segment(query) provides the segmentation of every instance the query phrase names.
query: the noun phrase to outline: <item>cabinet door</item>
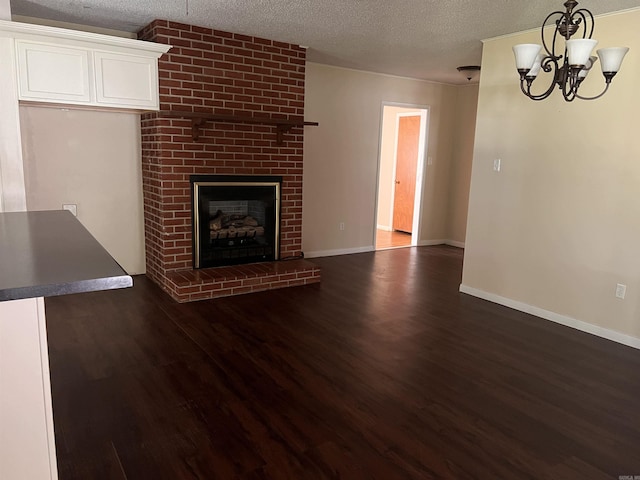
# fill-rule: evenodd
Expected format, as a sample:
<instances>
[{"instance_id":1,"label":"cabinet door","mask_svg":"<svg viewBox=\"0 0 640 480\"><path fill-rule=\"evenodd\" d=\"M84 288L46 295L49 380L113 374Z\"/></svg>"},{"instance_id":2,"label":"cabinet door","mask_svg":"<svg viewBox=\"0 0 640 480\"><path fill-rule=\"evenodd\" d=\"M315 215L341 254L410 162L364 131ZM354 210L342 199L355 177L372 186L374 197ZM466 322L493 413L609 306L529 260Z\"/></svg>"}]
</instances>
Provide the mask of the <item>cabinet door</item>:
<instances>
[{"instance_id":1,"label":"cabinet door","mask_svg":"<svg viewBox=\"0 0 640 480\"><path fill-rule=\"evenodd\" d=\"M147 109L159 109L157 69L157 60L153 58L123 54L94 51L96 79L96 100L99 105L119 107L143 107Z\"/></svg>"},{"instance_id":2,"label":"cabinet door","mask_svg":"<svg viewBox=\"0 0 640 480\"><path fill-rule=\"evenodd\" d=\"M89 63L89 51L84 49L28 42L24 41L17 41L19 99L26 100L60 103L81 103L85 104L91 101L91 87Z\"/></svg>"}]
</instances>

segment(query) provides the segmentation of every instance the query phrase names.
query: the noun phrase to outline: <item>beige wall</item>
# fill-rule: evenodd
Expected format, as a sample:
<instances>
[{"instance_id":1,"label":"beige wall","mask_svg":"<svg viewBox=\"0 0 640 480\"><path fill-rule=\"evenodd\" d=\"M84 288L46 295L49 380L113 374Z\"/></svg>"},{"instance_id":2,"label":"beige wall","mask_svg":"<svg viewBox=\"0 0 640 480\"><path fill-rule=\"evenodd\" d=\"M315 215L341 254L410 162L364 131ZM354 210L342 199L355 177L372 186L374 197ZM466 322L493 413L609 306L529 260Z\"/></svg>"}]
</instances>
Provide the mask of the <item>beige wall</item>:
<instances>
[{"instance_id":1,"label":"beige wall","mask_svg":"<svg viewBox=\"0 0 640 480\"><path fill-rule=\"evenodd\" d=\"M474 293L504 303L515 302L518 306L560 321L613 337L618 333L640 339L640 177L640 143L637 114L640 97L637 80L640 69L640 10L597 18L594 37L600 39L600 46L626 45L632 48L607 94L599 100L565 103L556 91L551 98L541 102L531 101L520 93L511 46L518 43L538 41L538 31L485 41L478 105L478 113L462 289L474 289ZM587 80L590 93L597 93L603 82L598 67ZM614 296L617 283L627 284L626 300L618 300ZM502 172L495 173L491 167L495 158L502 158Z\"/></svg>"},{"instance_id":2,"label":"beige wall","mask_svg":"<svg viewBox=\"0 0 640 480\"><path fill-rule=\"evenodd\" d=\"M411 108L406 108L394 106L384 106L383 113L380 143L380 157L378 191L377 218L377 226L390 231L393 222L392 215L392 203L394 184L394 171L395 153L397 138L397 116L402 113L415 113L419 115L421 111Z\"/></svg>"},{"instance_id":3,"label":"beige wall","mask_svg":"<svg viewBox=\"0 0 640 480\"><path fill-rule=\"evenodd\" d=\"M0 0L0 19L5 20L11 20L11 13L10 0Z\"/></svg>"},{"instance_id":4,"label":"beige wall","mask_svg":"<svg viewBox=\"0 0 640 480\"><path fill-rule=\"evenodd\" d=\"M307 69L306 120L321 122L319 127L309 127L305 129L303 244L304 253L328 254L372 250L376 218L375 209L382 102L425 105L430 108L427 155L433 158L433 165L426 167L426 174L420 237L420 243L445 241L464 242L468 172L474 133L467 115L476 109L474 87L458 87L309 63ZM25 140L28 209L59 209L63 203L77 203L80 219L130 274L144 272L142 205L140 178L138 115L129 114L21 107ZM105 188L88 192L84 178L97 182ZM345 222L346 230L339 231L340 222Z\"/></svg>"},{"instance_id":5,"label":"beige wall","mask_svg":"<svg viewBox=\"0 0 640 480\"><path fill-rule=\"evenodd\" d=\"M24 165L28 210L44 210L61 209L64 203L77 204L78 219L96 238L129 274L144 273L144 243L142 191L140 150L140 119L139 114L21 106L20 111L23 140Z\"/></svg>"},{"instance_id":6,"label":"beige wall","mask_svg":"<svg viewBox=\"0 0 640 480\"><path fill-rule=\"evenodd\" d=\"M458 88L458 96L456 106L456 128L454 134L450 178L448 228L448 239L458 244L464 244L466 235L467 214L468 208L476 121L478 94L478 84L474 84Z\"/></svg>"},{"instance_id":7,"label":"beige wall","mask_svg":"<svg viewBox=\"0 0 640 480\"><path fill-rule=\"evenodd\" d=\"M303 219L303 248L306 254L312 256L372 250L374 230L377 219L375 209L382 102L424 105L430 108L427 155L432 157L433 165L426 168L425 188L423 195L420 243L449 238L450 171L455 139L473 143L473 132L461 133L456 116L459 89L465 88L345 69L311 63L307 65L305 116L307 120L320 122L320 127L310 127L305 130L305 147ZM345 222L345 231L338 230L340 222Z\"/></svg>"}]
</instances>

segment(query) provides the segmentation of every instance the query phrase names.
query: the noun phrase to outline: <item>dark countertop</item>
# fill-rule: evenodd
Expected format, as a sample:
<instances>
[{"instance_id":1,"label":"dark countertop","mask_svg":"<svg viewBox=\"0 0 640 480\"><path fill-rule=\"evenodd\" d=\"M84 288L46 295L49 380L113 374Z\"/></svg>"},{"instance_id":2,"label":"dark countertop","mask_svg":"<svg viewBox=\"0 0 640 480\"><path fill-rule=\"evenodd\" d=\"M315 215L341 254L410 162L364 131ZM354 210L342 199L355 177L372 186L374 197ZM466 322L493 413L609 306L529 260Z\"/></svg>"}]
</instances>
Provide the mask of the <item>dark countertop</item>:
<instances>
[{"instance_id":1,"label":"dark countertop","mask_svg":"<svg viewBox=\"0 0 640 480\"><path fill-rule=\"evenodd\" d=\"M131 287L133 283L132 279L74 216L69 211L44 211L0 213L0 301L61 295L93 291Z\"/></svg>"}]
</instances>

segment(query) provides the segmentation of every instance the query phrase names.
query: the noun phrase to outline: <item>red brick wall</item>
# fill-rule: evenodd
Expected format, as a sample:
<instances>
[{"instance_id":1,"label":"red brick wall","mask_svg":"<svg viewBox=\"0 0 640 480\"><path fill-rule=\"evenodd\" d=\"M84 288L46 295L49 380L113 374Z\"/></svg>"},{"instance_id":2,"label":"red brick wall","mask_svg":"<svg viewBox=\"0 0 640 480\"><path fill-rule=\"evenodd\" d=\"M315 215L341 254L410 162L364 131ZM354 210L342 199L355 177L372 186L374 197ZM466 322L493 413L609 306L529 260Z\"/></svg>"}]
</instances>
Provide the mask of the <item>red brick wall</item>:
<instances>
[{"instance_id":1,"label":"red brick wall","mask_svg":"<svg viewBox=\"0 0 640 480\"><path fill-rule=\"evenodd\" d=\"M297 126L284 135L284 145L277 146L276 126L218 122L208 122L202 127L198 141L192 139L190 119L168 117L163 111L175 110L225 115L235 115L304 120L304 94L305 50L295 45L264 39L160 20L156 20L139 32L139 39L172 45L172 49L159 60L159 80L161 112L144 114L142 118L142 146L147 275L166 288L168 273L192 268L192 243L189 175L197 174L278 175L283 176L280 257L285 258L301 255L302 218L302 183L303 129Z\"/></svg>"}]
</instances>

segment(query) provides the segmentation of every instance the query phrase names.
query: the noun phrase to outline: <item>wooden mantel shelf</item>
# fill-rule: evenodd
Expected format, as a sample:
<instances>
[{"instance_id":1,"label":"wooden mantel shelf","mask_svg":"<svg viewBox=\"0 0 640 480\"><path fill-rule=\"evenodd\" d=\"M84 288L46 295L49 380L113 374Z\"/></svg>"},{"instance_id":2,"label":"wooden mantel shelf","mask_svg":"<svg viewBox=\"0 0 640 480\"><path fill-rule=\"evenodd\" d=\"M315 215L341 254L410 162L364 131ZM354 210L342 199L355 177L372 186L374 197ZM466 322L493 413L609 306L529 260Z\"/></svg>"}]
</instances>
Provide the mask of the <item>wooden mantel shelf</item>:
<instances>
[{"instance_id":1,"label":"wooden mantel shelf","mask_svg":"<svg viewBox=\"0 0 640 480\"><path fill-rule=\"evenodd\" d=\"M259 124L276 126L277 132L277 145L280 146L284 144L284 134L290 131L292 127L301 126L318 126L319 122L310 122L298 120L275 118L245 116L239 115L217 115L199 112L195 112L168 110L161 110L159 115L164 116L187 118L191 119L192 125L192 137L194 141L199 139L200 133L200 129L207 121L218 122Z\"/></svg>"}]
</instances>

